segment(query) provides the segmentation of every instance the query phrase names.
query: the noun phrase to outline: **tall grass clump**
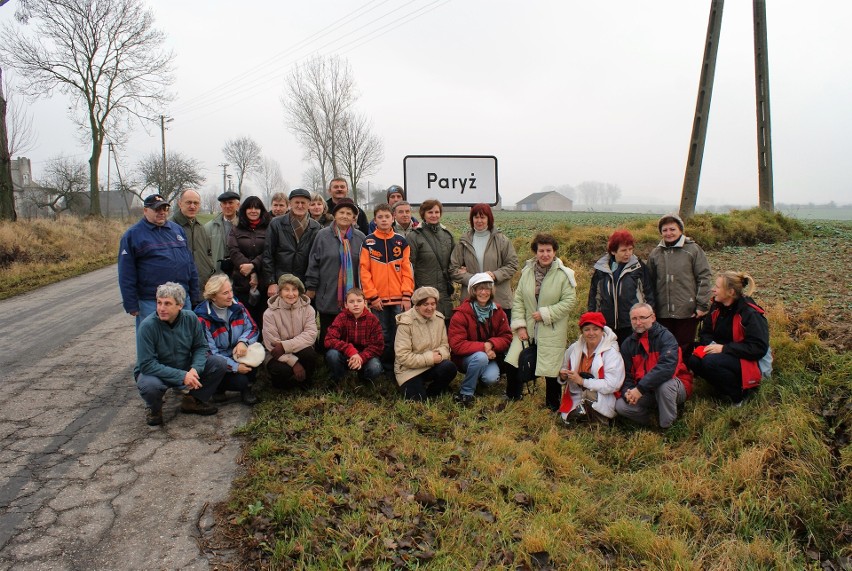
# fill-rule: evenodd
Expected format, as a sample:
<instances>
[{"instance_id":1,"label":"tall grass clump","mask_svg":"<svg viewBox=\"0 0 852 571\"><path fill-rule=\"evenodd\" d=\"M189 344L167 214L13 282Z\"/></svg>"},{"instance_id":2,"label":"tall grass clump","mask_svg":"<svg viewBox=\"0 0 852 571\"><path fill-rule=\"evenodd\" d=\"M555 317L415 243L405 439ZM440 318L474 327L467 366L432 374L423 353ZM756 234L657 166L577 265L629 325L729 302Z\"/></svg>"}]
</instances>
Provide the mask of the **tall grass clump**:
<instances>
[{"instance_id":1,"label":"tall grass clump","mask_svg":"<svg viewBox=\"0 0 852 571\"><path fill-rule=\"evenodd\" d=\"M58 220L40 220L11 222L0 222L0 295L2 299L51 283L108 265L116 261L118 242L128 223L107 219L81 219L68 216Z\"/></svg>"}]
</instances>

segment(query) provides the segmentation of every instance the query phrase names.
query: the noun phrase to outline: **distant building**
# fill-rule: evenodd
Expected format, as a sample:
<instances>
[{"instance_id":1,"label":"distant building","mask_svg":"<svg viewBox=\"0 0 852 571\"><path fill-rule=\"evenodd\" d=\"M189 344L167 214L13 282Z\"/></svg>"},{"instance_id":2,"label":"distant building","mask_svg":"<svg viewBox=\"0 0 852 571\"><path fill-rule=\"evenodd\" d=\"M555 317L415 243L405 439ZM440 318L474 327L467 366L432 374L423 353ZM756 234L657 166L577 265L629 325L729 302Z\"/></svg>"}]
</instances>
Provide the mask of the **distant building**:
<instances>
[{"instance_id":1,"label":"distant building","mask_svg":"<svg viewBox=\"0 0 852 571\"><path fill-rule=\"evenodd\" d=\"M555 191L532 193L516 203L516 210L523 211L573 211L573 201L560 193Z\"/></svg>"},{"instance_id":2,"label":"distant building","mask_svg":"<svg viewBox=\"0 0 852 571\"><path fill-rule=\"evenodd\" d=\"M42 196L51 192L50 188L43 187L33 180L30 159L22 156L11 160L11 168L13 191L15 202L15 209L19 216L24 218L49 217L53 215L51 210L46 207L37 207L34 198L38 196Z\"/></svg>"}]
</instances>

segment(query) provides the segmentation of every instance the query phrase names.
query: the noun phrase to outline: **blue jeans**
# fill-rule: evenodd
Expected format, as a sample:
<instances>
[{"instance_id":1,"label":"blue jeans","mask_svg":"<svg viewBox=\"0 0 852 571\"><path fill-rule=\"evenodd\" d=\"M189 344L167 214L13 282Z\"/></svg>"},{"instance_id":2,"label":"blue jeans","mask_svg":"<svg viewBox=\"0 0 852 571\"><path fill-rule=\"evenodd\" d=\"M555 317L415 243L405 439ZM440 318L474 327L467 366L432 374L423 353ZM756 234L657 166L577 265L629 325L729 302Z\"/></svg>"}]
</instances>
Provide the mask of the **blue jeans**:
<instances>
[{"instance_id":1,"label":"blue jeans","mask_svg":"<svg viewBox=\"0 0 852 571\"><path fill-rule=\"evenodd\" d=\"M199 375L202 388L189 390L189 394L201 401L206 402L212 397L227 371L227 363L224 358L216 355L208 355L204 369ZM152 375L140 374L137 379L137 387L140 395L152 411L160 411L162 407L162 397L169 388L179 390L187 389L184 384L167 383L158 377Z\"/></svg>"},{"instance_id":2,"label":"blue jeans","mask_svg":"<svg viewBox=\"0 0 852 571\"><path fill-rule=\"evenodd\" d=\"M394 360L394 340L396 332L396 324L395 317L403 311L401 305L385 305L381 311L371 310L379 320L382 328L384 341L384 350L381 358L381 362L386 372L392 372Z\"/></svg>"},{"instance_id":3,"label":"blue jeans","mask_svg":"<svg viewBox=\"0 0 852 571\"><path fill-rule=\"evenodd\" d=\"M466 373L461 385L460 394L473 396L479 379L486 385L492 385L499 381L500 373L499 365L496 360L489 360L484 352L477 352L462 358L462 370Z\"/></svg>"},{"instance_id":4,"label":"blue jeans","mask_svg":"<svg viewBox=\"0 0 852 571\"><path fill-rule=\"evenodd\" d=\"M138 302L139 310L137 315L135 318L135 323L137 332L143 320L149 315L156 312L156 299L152 300L144 300L140 299Z\"/></svg>"},{"instance_id":5,"label":"blue jeans","mask_svg":"<svg viewBox=\"0 0 852 571\"><path fill-rule=\"evenodd\" d=\"M332 378L335 382L340 382L349 370L347 363L348 358L338 350L330 349L325 354L326 363L330 370ZM357 372L360 380L374 381L383 373L383 366L379 359L374 357L367 360Z\"/></svg>"}]
</instances>

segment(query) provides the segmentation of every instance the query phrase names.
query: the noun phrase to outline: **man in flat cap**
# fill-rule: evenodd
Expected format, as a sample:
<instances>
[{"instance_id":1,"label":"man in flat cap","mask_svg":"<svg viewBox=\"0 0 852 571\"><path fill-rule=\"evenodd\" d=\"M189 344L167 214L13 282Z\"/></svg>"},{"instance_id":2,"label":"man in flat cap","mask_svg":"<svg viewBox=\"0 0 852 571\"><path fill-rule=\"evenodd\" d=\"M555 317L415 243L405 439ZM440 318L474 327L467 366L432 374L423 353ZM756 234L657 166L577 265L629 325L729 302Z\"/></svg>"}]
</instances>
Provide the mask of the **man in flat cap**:
<instances>
[{"instance_id":1,"label":"man in flat cap","mask_svg":"<svg viewBox=\"0 0 852 571\"><path fill-rule=\"evenodd\" d=\"M218 196L221 211L211 220L205 224L204 228L210 237L213 260L217 270L230 275L233 268L228 255L227 239L233 226L237 225L237 215L240 204L240 196L236 192L228 191Z\"/></svg>"},{"instance_id":2,"label":"man in flat cap","mask_svg":"<svg viewBox=\"0 0 852 571\"><path fill-rule=\"evenodd\" d=\"M278 280L282 274L293 274L304 283L306 276L309 254L317 233L321 228L318 222L309 215L308 208L312 196L306 189L296 188L289 195L289 211L284 215L274 218L270 223L266 233L266 243L262 261L264 273L270 281L266 296L271 297L278 294Z\"/></svg>"},{"instance_id":3,"label":"man in flat cap","mask_svg":"<svg viewBox=\"0 0 852 571\"><path fill-rule=\"evenodd\" d=\"M174 282L183 286L194 305L201 301L197 271L184 230L178 225L167 219L170 208L169 204L159 193L145 197L143 205L143 218L127 230L120 240L118 263L118 276L123 305L126 312L136 317L137 329L145 317L156 310L156 292L159 285L168 282Z\"/></svg>"}]
</instances>

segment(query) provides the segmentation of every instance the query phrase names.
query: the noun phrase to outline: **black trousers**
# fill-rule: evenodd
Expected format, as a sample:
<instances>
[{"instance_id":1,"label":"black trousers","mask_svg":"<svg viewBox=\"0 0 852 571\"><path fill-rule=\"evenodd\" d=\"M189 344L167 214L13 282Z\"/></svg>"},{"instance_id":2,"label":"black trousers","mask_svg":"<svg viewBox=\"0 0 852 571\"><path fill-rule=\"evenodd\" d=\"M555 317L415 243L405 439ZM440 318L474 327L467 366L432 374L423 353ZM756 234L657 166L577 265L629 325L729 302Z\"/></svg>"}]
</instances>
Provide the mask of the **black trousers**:
<instances>
[{"instance_id":1,"label":"black trousers","mask_svg":"<svg viewBox=\"0 0 852 571\"><path fill-rule=\"evenodd\" d=\"M518 379L518 369L508 363L504 363L504 368L507 379L507 385L506 394L509 399L515 400L519 400L522 396L523 383ZM545 377L546 384L545 397L545 405L553 411L558 410L561 403L562 388L556 377Z\"/></svg>"},{"instance_id":2,"label":"black trousers","mask_svg":"<svg viewBox=\"0 0 852 571\"><path fill-rule=\"evenodd\" d=\"M410 379L401 385L400 389L405 399L421 401L441 394L449 391L449 385L454 379L457 373L457 366L451 361L445 360L422 373Z\"/></svg>"},{"instance_id":3,"label":"black trousers","mask_svg":"<svg viewBox=\"0 0 852 571\"><path fill-rule=\"evenodd\" d=\"M313 347L309 347L295 353L298 358L298 363L306 370L306 377L304 382L300 383L296 380L293 369L290 365L274 359L267 362L267 371L269 375L271 384L276 388L283 389L311 382L315 368L318 356Z\"/></svg>"},{"instance_id":4,"label":"black trousers","mask_svg":"<svg viewBox=\"0 0 852 571\"><path fill-rule=\"evenodd\" d=\"M735 403L740 402L744 396L744 392L742 388L742 372L739 358L723 353L705 355L702 359L694 355L689 358L689 368L697 375L704 379L719 393L730 398Z\"/></svg>"}]
</instances>

